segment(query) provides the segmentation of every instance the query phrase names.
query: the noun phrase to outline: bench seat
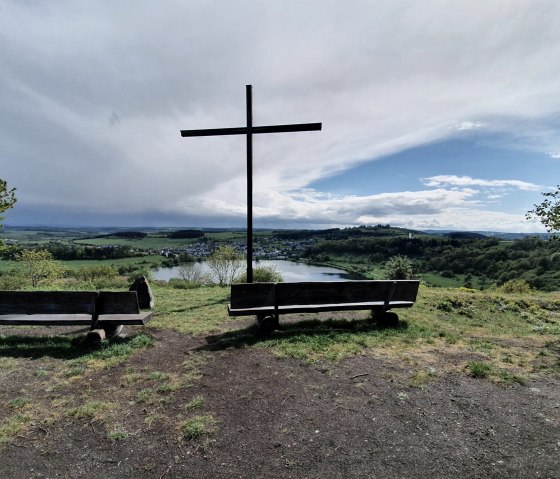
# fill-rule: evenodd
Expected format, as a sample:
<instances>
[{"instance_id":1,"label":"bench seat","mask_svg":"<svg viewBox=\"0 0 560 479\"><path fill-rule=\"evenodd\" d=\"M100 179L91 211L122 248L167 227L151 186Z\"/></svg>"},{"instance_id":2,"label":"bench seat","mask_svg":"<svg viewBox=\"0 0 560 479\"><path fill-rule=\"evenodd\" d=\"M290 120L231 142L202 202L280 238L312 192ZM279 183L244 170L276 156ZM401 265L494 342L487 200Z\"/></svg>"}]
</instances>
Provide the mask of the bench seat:
<instances>
[{"instance_id":1,"label":"bench seat","mask_svg":"<svg viewBox=\"0 0 560 479\"><path fill-rule=\"evenodd\" d=\"M306 313L336 311L353 311L382 308L383 309L388 306L390 310L394 308L413 307L414 301L394 301L387 303L383 301L375 301L373 302L339 303L314 304L288 305L277 306L278 311L283 314L298 313ZM228 311L230 316L242 316L260 314L274 314L277 309L273 306L266 306L236 309L232 308L228 305Z\"/></svg>"}]
</instances>

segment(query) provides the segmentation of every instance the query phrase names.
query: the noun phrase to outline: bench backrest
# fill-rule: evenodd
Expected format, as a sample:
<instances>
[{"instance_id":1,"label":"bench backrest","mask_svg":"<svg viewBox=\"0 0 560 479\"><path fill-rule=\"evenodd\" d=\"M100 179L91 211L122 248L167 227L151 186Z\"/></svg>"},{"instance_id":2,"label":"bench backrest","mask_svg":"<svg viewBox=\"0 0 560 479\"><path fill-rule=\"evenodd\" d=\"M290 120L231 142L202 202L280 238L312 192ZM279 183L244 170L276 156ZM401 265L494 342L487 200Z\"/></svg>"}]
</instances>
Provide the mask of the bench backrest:
<instances>
[{"instance_id":1,"label":"bench backrest","mask_svg":"<svg viewBox=\"0 0 560 479\"><path fill-rule=\"evenodd\" d=\"M380 281L317 282L233 284L231 288L231 308L236 309L275 306L275 301L278 306L297 305L364 303L378 301L400 301L415 302L420 281L414 280L402 280L396 281L384 280Z\"/></svg>"},{"instance_id":2,"label":"bench backrest","mask_svg":"<svg viewBox=\"0 0 560 479\"><path fill-rule=\"evenodd\" d=\"M110 292L51 291L0 291L0 315L24 314L86 314L90 315L117 314L139 314L139 309L136 291Z\"/></svg>"},{"instance_id":3,"label":"bench backrest","mask_svg":"<svg viewBox=\"0 0 560 479\"><path fill-rule=\"evenodd\" d=\"M349 281L347 282L316 282L294 283L278 283L276 287L276 299L278 306L293 305L338 304L359 303L365 303L379 301L409 301L413 303L416 299L419 281Z\"/></svg>"},{"instance_id":4,"label":"bench backrest","mask_svg":"<svg viewBox=\"0 0 560 479\"><path fill-rule=\"evenodd\" d=\"M121 291L117 292L100 292L99 294L97 306L99 315L114 314L137 314L140 312L138 300L136 291Z\"/></svg>"},{"instance_id":5,"label":"bench backrest","mask_svg":"<svg viewBox=\"0 0 560 479\"><path fill-rule=\"evenodd\" d=\"M0 291L0 315L21 314L88 314L93 315L95 311L96 300L98 295L96 292L58 291Z\"/></svg>"},{"instance_id":6,"label":"bench backrest","mask_svg":"<svg viewBox=\"0 0 560 479\"><path fill-rule=\"evenodd\" d=\"M236 309L240 309L256 307L261 307L274 306L274 283L243 283L239 284L231 284L231 308Z\"/></svg>"}]
</instances>

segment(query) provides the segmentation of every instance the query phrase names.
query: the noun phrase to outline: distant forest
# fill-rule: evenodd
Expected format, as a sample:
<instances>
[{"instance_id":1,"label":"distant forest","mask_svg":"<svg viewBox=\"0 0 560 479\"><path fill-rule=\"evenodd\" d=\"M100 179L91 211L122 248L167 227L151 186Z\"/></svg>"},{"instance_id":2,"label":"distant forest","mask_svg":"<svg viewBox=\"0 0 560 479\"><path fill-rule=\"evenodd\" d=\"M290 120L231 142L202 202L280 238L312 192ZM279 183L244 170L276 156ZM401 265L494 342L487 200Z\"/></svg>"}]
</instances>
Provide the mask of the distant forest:
<instances>
[{"instance_id":1,"label":"distant forest","mask_svg":"<svg viewBox=\"0 0 560 479\"><path fill-rule=\"evenodd\" d=\"M306 250L306 257L319 261L326 261L331 256L349 255L372 264L384 262L395 255L403 255L412 260L417 272L433 272L445 277L450 277L461 274L468 274L480 277L483 281L487 280L501 284L511 279L524 279L534 288L551 291L560 289L560 240L544 240L534 237L529 237L511 242L506 242L493 238L475 238L461 239L449 237L424 237L358 238L320 241Z\"/></svg>"}]
</instances>

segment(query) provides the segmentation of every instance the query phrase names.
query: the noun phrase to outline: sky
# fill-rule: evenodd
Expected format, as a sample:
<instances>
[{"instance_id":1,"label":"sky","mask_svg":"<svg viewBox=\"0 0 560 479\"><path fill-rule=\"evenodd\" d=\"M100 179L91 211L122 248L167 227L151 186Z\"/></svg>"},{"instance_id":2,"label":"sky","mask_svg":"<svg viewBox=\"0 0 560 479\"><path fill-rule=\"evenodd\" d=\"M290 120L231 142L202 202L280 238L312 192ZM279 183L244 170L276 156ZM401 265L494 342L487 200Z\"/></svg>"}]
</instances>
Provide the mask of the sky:
<instances>
[{"instance_id":1,"label":"sky","mask_svg":"<svg viewBox=\"0 0 560 479\"><path fill-rule=\"evenodd\" d=\"M179 130L246 126L245 85L253 85L253 125L322 122L322 131L254 135L254 227L321 228L383 223L407 228L523 232L544 232L541 223L525 219L525 213L560 181L560 2L523 0L420 1L390 0L168 0L164 1L0 0L0 177L17 189L17 205L6 215L6 225L244 227L246 219L246 140L244 136L181 138Z\"/></svg>"}]
</instances>

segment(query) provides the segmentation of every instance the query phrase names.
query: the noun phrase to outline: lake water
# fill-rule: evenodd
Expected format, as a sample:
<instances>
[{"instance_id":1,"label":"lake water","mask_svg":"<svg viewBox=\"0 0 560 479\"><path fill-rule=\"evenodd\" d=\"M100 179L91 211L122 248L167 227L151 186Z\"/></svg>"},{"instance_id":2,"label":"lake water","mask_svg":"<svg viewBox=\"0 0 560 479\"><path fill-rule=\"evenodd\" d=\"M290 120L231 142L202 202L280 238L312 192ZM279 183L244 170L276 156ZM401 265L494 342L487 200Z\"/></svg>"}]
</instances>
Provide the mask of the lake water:
<instances>
[{"instance_id":1,"label":"lake water","mask_svg":"<svg viewBox=\"0 0 560 479\"><path fill-rule=\"evenodd\" d=\"M254 266L273 266L282 276L286 282L319 281L342 281L349 280L348 275L345 271L339 269L328 267L311 265L283 260L262 260L254 263ZM154 279L168 281L169 279L179 277L179 266L160 268L153 271ZM209 273L209 268L205 261L196 264L199 264L203 273Z\"/></svg>"}]
</instances>

